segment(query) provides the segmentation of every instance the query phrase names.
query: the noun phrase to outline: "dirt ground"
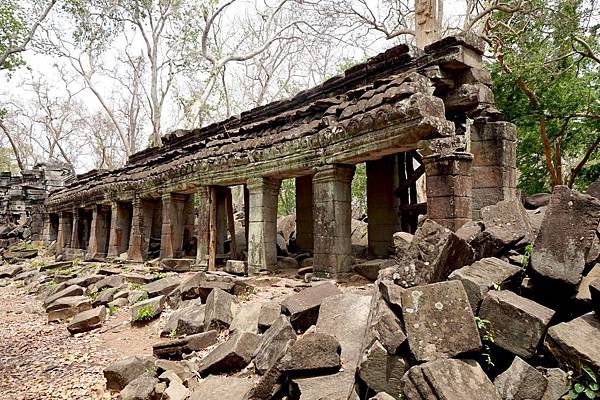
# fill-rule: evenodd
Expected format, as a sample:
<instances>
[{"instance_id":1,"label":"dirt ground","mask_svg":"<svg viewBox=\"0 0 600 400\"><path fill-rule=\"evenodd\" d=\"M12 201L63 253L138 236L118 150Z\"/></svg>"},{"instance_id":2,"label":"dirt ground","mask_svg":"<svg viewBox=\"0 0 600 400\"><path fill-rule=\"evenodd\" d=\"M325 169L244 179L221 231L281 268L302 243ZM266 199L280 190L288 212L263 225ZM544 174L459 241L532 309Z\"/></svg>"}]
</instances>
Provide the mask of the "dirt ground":
<instances>
[{"instance_id":1,"label":"dirt ground","mask_svg":"<svg viewBox=\"0 0 600 400\"><path fill-rule=\"evenodd\" d=\"M42 303L31 296L26 295L14 283L0 289L0 400L106 399L117 398L105 391L105 383L102 371L110 363L126 356L138 354L151 354L152 344L159 341L159 321L137 328L130 328L128 310L124 309L111 316L102 328L96 331L72 336L68 333L65 324L52 323L48 325Z\"/></svg>"}]
</instances>

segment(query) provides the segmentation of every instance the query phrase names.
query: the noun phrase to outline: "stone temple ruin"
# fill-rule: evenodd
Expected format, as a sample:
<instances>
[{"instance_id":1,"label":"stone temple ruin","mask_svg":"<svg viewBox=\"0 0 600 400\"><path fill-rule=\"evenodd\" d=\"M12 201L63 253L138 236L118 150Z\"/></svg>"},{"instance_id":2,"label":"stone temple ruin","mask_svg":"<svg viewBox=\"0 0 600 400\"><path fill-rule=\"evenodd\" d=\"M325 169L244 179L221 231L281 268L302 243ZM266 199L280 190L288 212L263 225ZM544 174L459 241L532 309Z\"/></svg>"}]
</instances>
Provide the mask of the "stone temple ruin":
<instances>
[{"instance_id":1,"label":"stone temple ruin","mask_svg":"<svg viewBox=\"0 0 600 400\"><path fill-rule=\"evenodd\" d=\"M113 171L92 171L82 175L48 197L44 231L46 241L57 241L57 252L65 257L112 258L126 253L128 260L141 261L157 255L164 260L194 259L212 270L219 259L240 257L232 216L231 185L244 185L244 233L247 245L247 273L252 276L262 270L273 270L277 264L277 198L282 179L296 178L296 237L298 248L314 254L314 274L337 276L351 271L351 183L356 163L367 162L368 256L386 258L395 231L414 231L418 215L424 214L453 231L478 216L482 207L516 197L515 129L494 107L489 73L482 69L483 41L473 36L447 37L414 55L403 45L390 49L293 98L259 107L227 120L199 129L176 131L165 137L163 147L147 149L133 155L126 166ZM417 203L415 183L423 174L426 178L427 203ZM226 255L224 245L228 231L232 240Z\"/></svg>"}]
</instances>

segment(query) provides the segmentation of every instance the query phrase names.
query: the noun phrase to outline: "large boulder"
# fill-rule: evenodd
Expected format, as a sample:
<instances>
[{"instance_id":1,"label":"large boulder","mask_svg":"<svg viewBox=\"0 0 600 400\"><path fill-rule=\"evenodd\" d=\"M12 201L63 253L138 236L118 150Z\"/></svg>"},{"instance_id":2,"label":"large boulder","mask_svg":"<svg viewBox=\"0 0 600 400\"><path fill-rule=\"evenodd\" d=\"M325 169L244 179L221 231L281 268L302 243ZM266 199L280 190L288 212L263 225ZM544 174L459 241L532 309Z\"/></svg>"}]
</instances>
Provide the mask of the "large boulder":
<instances>
[{"instance_id":1,"label":"large boulder","mask_svg":"<svg viewBox=\"0 0 600 400\"><path fill-rule=\"evenodd\" d=\"M138 377L145 373L155 374L156 370L155 363L156 359L151 356L131 356L113 363L104 369L103 373L106 380L106 389L120 391L131 382Z\"/></svg>"},{"instance_id":2,"label":"large boulder","mask_svg":"<svg viewBox=\"0 0 600 400\"><path fill-rule=\"evenodd\" d=\"M247 366L250 362L260 340L259 336L255 334L247 332L241 332L231 336L228 340L222 343L210 352L206 357L202 359L198 366L198 371L202 376L206 376L213 374L235 372Z\"/></svg>"},{"instance_id":3,"label":"large boulder","mask_svg":"<svg viewBox=\"0 0 600 400\"><path fill-rule=\"evenodd\" d=\"M402 294L403 316L410 349L416 360L420 362L452 357L462 353L478 351L482 347L479 333L467 295L461 283L457 281L446 281L407 289Z\"/></svg>"},{"instance_id":4,"label":"large boulder","mask_svg":"<svg viewBox=\"0 0 600 400\"><path fill-rule=\"evenodd\" d=\"M251 332L257 334L258 332L259 317L262 306L262 303L256 302L249 302L241 305L238 311L234 317L229 328L230 332Z\"/></svg>"},{"instance_id":5,"label":"large boulder","mask_svg":"<svg viewBox=\"0 0 600 400\"><path fill-rule=\"evenodd\" d=\"M280 315L271 327L264 334L258 346L254 355L254 363L256 368L259 373L263 374L279 361L283 355L289 344L293 343L296 339L296 335L292 326L285 315Z\"/></svg>"},{"instance_id":6,"label":"large boulder","mask_svg":"<svg viewBox=\"0 0 600 400\"><path fill-rule=\"evenodd\" d=\"M405 398L412 400L451 399L454 400L505 400L500 397L494 385L488 378L477 362L471 360L445 359L428 362L412 367L402 378L402 388Z\"/></svg>"},{"instance_id":7,"label":"large boulder","mask_svg":"<svg viewBox=\"0 0 600 400\"><path fill-rule=\"evenodd\" d=\"M179 286L181 282L181 278L178 276L167 276L167 277L151 282L143 286L143 290L147 292L149 297L161 296L165 296L172 292L175 288Z\"/></svg>"},{"instance_id":8,"label":"large boulder","mask_svg":"<svg viewBox=\"0 0 600 400\"><path fill-rule=\"evenodd\" d=\"M596 370L600 370L600 320L593 313L589 313L568 322L564 322L556 325L549 328L545 343L546 348L559 360L572 365L587 365Z\"/></svg>"},{"instance_id":9,"label":"large boulder","mask_svg":"<svg viewBox=\"0 0 600 400\"><path fill-rule=\"evenodd\" d=\"M278 318L281 313L281 306L280 302L275 301L271 301L267 303L263 303L259 314L258 325L261 330L265 330L269 328Z\"/></svg>"},{"instance_id":10,"label":"large boulder","mask_svg":"<svg viewBox=\"0 0 600 400\"><path fill-rule=\"evenodd\" d=\"M581 282L587 256L591 248L600 220L600 200L594 197L576 192L564 186L556 186L549 205L547 209L531 255L531 267L535 279L557 286L559 290L553 292L553 296L573 290Z\"/></svg>"},{"instance_id":11,"label":"large boulder","mask_svg":"<svg viewBox=\"0 0 600 400\"><path fill-rule=\"evenodd\" d=\"M497 377L494 382L498 392L503 399L523 400L540 399L544 394L548 385L548 381L542 373L524 361L520 357L516 356L509 368Z\"/></svg>"},{"instance_id":12,"label":"large boulder","mask_svg":"<svg viewBox=\"0 0 600 400\"><path fill-rule=\"evenodd\" d=\"M530 358L535 354L551 320L555 312L548 308L533 301L506 290L488 292L481 305L479 312L479 317L490 322L495 344L508 351L524 358Z\"/></svg>"},{"instance_id":13,"label":"large boulder","mask_svg":"<svg viewBox=\"0 0 600 400\"><path fill-rule=\"evenodd\" d=\"M83 287L73 285L65 288L51 295L44 300L44 306L47 307L51 304L60 299L66 297L70 297L79 296L83 295L85 290Z\"/></svg>"},{"instance_id":14,"label":"large boulder","mask_svg":"<svg viewBox=\"0 0 600 400\"><path fill-rule=\"evenodd\" d=\"M48 322L51 322L69 319L82 312L90 310L92 307L90 299L85 296L75 296L71 297L65 297L58 300L46 308L46 312L48 313Z\"/></svg>"},{"instance_id":15,"label":"large boulder","mask_svg":"<svg viewBox=\"0 0 600 400\"><path fill-rule=\"evenodd\" d=\"M305 330L316 323L319 315L319 310L322 303L325 299L342 293L334 283L326 282L303 290L286 298L281 304L282 308L290 317L290 321L293 327L298 330Z\"/></svg>"},{"instance_id":16,"label":"large boulder","mask_svg":"<svg viewBox=\"0 0 600 400\"><path fill-rule=\"evenodd\" d=\"M473 264L454 271L450 274L449 278L453 280L458 280L462 282L468 296L473 311L477 312L480 304L487 292L498 285L502 288L509 286L516 278L522 269L497 258L490 257L477 261Z\"/></svg>"},{"instance_id":17,"label":"large boulder","mask_svg":"<svg viewBox=\"0 0 600 400\"><path fill-rule=\"evenodd\" d=\"M485 231L492 231L494 236L498 238L502 238L506 246L520 241L522 243L531 243L534 238L534 231L526 211L520 201L516 200L507 200L501 201L494 205L486 206L481 209L481 214L483 222L485 226Z\"/></svg>"},{"instance_id":18,"label":"large boulder","mask_svg":"<svg viewBox=\"0 0 600 400\"><path fill-rule=\"evenodd\" d=\"M460 238L453 232L429 218L418 228L407 252L398 255L401 261L394 274L395 281L403 287L409 287L442 281L446 279L451 272L465 265L471 264L474 260L474 252L470 245Z\"/></svg>"},{"instance_id":19,"label":"large boulder","mask_svg":"<svg viewBox=\"0 0 600 400\"><path fill-rule=\"evenodd\" d=\"M203 332L204 331L205 309L205 305L201 304L193 304L188 307L186 307L184 312L179 315L175 329L176 335L191 335Z\"/></svg>"}]
</instances>

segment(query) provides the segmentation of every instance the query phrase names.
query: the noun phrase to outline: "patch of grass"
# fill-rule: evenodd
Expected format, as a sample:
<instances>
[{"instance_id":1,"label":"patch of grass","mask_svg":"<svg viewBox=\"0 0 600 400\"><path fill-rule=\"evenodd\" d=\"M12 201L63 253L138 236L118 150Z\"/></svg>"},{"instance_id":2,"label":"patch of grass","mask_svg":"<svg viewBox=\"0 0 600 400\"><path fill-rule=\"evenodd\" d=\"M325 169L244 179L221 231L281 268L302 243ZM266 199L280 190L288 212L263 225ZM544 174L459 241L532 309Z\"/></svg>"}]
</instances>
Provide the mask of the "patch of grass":
<instances>
[{"instance_id":1,"label":"patch of grass","mask_svg":"<svg viewBox=\"0 0 600 400\"><path fill-rule=\"evenodd\" d=\"M176 338L177 336L177 330L178 329L174 328L170 331L169 336L171 338Z\"/></svg>"},{"instance_id":2,"label":"patch of grass","mask_svg":"<svg viewBox=\"0 0 600 400\"><path fill-rule=\"evenodd\" d=\"M136 314L134 321L138 322L147 320L151 320L154 316L154 309L153 305L149 304L140 308L139 308Z\"/></svg>"},{"instance_id":3,"label":"patch of grass","mask_svg":"<svg viewBox=\"0 0 600 400\"><path fill-rule=\"evenodd\" d=\"M166 277L169 275L165 272L156 272L152 273L152 279L153 281L161 279Z\"/></svg>"},{"instance_id":4,"label":"patch of grass","mask_svg":"<svg viewBox=\"0 0 600 400\"><path fill-rule=\"evenodd\" d=\"M109 304L108 306L109 312L109 316L111 316L115 314L118 310L120 308L113 304Z\"/></svg>"},{"instance_id":5,"label":"patch of grass","mask_svg":"<svg viewBox=\"0 0 600 400\"><path fill-rule=\"evenodd\" d=\"M524 269L528 267L530 263L531 256L533 249L533 244L528 244L525 248L525 249L522 261L522 268L524 268Z\"/></svg>"},{"instance_id":6,"label":"patch of grass","mask_svg":"<svg viewBox=\"0 0 600 400\"><path fill-rule=\"evenodd\" d=\"M137 303L148 299L149 297L149 295L147 291L143 290L142 289L142 293L134 300L132 304L136 304Z\"/></svg>"},{"instance_id":7,"label":"patch of grass","mask_svg":"<svg viewBox=\"0 0 600 400\"><path fill-rule=\"evenodd\" d=\"M31 268L36 268L45 266L46 264L46 262L39 260L34 260L28 263Z\"/></svg>"},{"instance_id":8,"label":"patch of grass","mask_svg":"<svg viewBox=\"0 0 600 400\"><path fill-rule=\"evenodd\" d=\"M143 290L143 285L135 283L130 283L128 286L128 288L130 291L137 290Z\"/></svg>"}]
</instances>

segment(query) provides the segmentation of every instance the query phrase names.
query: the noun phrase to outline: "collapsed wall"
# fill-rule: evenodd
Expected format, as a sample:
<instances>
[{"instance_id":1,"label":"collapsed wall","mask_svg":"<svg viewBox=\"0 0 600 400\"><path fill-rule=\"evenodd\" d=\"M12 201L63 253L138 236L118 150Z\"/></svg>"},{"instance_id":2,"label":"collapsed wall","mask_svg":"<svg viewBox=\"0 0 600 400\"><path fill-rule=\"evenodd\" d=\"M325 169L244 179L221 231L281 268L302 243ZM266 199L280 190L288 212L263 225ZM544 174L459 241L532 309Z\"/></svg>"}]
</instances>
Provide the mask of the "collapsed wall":
<instances>
[{"instance_id":1,"label":"collapsed wall","mask_svg":"<svg viewBox=\"0 0 600 400\"><path fill-rule=\"evenodd\" d=\"M55 163L42 163L29 170L25 170L19 175L14 175L10 172L0 172L0 247L6 247L20 239L31 240L41 240L44 226L45 208L45 201L50 193L63 187L65 180L72 175L66 165Z\"/></svg>"}]
</instances>

